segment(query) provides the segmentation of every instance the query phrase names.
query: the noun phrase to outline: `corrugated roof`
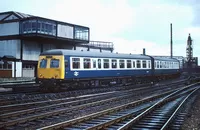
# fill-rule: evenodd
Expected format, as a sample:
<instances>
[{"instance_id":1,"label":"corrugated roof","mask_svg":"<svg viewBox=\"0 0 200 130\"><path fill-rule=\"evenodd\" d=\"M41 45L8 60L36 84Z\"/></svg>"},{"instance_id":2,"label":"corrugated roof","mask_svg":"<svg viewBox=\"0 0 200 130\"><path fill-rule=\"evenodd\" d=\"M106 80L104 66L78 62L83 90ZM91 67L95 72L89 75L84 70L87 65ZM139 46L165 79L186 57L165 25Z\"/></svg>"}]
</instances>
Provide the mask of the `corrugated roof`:
<instances>
[{"instance_id":1,"label":"corrugated roof","mask_svg":"<svg viewBox=\"0 0 200 130\"><path fill-rule=\"evenodd\" d=\"M26 14L18 12L12 12L14 13L18 16L23 19L23 18L34 17L33 15Z\"/></svg>"}]
</instances>

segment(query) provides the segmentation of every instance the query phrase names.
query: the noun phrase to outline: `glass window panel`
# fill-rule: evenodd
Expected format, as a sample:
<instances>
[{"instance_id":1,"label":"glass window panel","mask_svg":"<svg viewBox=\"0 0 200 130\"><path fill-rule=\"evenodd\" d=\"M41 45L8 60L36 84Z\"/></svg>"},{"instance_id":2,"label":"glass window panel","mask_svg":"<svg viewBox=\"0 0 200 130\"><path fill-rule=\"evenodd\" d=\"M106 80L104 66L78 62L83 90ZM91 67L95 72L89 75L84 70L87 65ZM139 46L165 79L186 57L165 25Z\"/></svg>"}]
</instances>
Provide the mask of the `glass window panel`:
<instances>
[{"instance_id":1,"label":"glass window panel","mask_svg":"<svg viewBox=\"0 0 200 130\"><path fill-rule=\"evenodd\" d=\"M152 62L148 61L148 68L151 68L151 63Z\"/></svg>"},{"instance_id":2,"label":"glass window panel","mask_svg":"<svg viewBox=\"0 0 200 130\"><path fill-rule=\"evenodd\" d=\"M117 68L117 60L112 60L112 68Z\"/></svg>"},{"instance_id":3,"label":"glass window panel","mask_svg":"<svg viewBox=\"0 0 200 130\"><path fill-rule=\"evenodd\" d=\"M59 66L59 59L51 59L50 66L50 68L58 68Z\"/></svg>"},{"instance_id":4,"label":"glass window panel","mask_svg":"<svg viewBox=\"0 0 200 130\"><path fill-rule=\"evenodd\" d=\"M80 58L72 58L72 61L73 67L71 68L78 69L80 68Z\"/></svg>"},{"instance_id":5,"label":"glass window panel","mask_svg":"<svg viewBox=\"0 0 200 130\"><path fill-rule=\"evenodd\" d=\"M93 68L96 68L96 59L93 59Z\"/></svg>"},{"instance_id":6,"label":"glass window panel","mask_svg":"<svg viewBox=\"0 0 200 130\"><path fill-rule=\"evenodd\" d=\"M40 62L40 68L46 68L47 64L47 60L46 59L42 59Z\"/></svg>"},{"instance_id":7,"label":"glass window panel","mask_svg":"<svg viewBox=\"0 0 200 130\"><path fill-rule=\"evenodd\" d=\"M91 62L89 58L84 58L84 68L91 68Z\"/></svg>"},{"instance_id":8,"label":"glass window panel","mask_svg":"<svg viewBox=\"0 0 200 130\"><path fill-rule=\"evenodd\" d=\"M160 62L160 68L164 67L163 66L163 62Z\"/></svg>"},{"instance_id":9,"label":"glass window panel","mask_svg":"<svg viewBox=\"0 0 200 130\"><path fill-rule=\"evenodd\" d=\"M8 64L8 69L12 69L12 64Z\"/></svg>"},{"instance_id":10,"label":"glass window panel","mask_svg":"<svg viewBox=\"0 0 200 130\"><path fill-rule=\"evenodd\" d=\"M35 32L36 32L36 21L32 21L32 31Z\"/></svg>"},{"instance_id":11,"label":"glass window panel","mask_svg":"<svg viewBox=\"0 0 200 130\"><path fill-rule=\"evenodd\" d=\"M120 68L124 68L125 66L124 60L119 60L119 66Z\"/></svg>"},{"instance_id":12,"label":"glass window panel","mask_svg":"<svg viewBox=\"0 0 200 130\"><path fill-rule=\"evenodd\" d=\"M131 62L133 63L133 68L135 68L135 61Z\"/></svg>"},{"instance_id":13,"label":"glass window panel","mask_svg":"<svg viewBox=\"0 0 200 130\"><path fill-rule=\"evenodd\" d=\"M143 68L144 68L148 67L146 65L146 61L143 60L142 62Z\"/></svg>"},{"instance_id":14,"label":"glass window panel","mask_svg":"<svg viewBox=\"0 0 200 130\"><path fill-rule=\"evenodd\" d=\"M101 59L98 59L98 67L100 70L101 66Z\"/></svg>"},{"instance_id":15,"label":"glass window panel","mask_svg":"<svg viewBox=\"0 0 200 130\"><path fill-rule=\"evenodd\" d=\"M109 68L109 59L103 59L103 64L104 62L103 66L104 64L104 68Z\"/></svg>"},{"instance_id":16,"label":"glass window panel","mask_svg":"<svg viewBox=\"0 0 200 130\"><path fill-rule=\"evenodd\" d=\"M127 68L132 68L131 61L132 60L127 60Z\"/></svg>"},{"instance_id":17,"label":"glass window panel","mask_svg":"<svg viewBox=\"0 0 200 130\"><path fill-rule=\"evenodd\" d=\"M141 68L141 61L139 60L137 60L137 68Z\"/></svg>"}]
</instances>

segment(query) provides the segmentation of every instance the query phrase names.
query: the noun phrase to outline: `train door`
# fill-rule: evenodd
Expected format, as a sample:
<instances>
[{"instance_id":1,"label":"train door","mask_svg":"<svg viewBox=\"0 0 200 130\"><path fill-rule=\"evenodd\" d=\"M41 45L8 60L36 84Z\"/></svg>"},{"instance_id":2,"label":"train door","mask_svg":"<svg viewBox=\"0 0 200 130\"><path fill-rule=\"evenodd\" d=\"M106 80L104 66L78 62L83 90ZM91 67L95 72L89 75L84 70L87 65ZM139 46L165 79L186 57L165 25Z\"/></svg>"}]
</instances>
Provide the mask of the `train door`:
<instances>
[{"instance_id":1,"label":"train door","mask_svg":"<svg viewBox=\"0 0 200 130\"><path fill-rule=\"evenodd\" d=\"M70 61L69 63L70 59L69 61L70 58L69 57L65 57L64 63L65 71L65 76L64 76L66 79L67 75L67 74L70 70Z\"/></svg>"}]
</instances>

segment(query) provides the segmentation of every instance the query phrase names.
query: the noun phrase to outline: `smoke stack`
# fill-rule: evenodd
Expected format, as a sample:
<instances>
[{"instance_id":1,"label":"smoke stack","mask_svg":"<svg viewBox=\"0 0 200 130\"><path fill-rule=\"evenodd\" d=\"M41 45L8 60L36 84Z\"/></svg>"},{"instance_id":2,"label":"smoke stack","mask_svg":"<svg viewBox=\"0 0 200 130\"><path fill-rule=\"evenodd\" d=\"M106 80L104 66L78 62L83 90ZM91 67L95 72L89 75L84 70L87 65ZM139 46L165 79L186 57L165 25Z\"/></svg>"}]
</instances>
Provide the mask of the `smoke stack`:
<instances>
[{"instance_id":1,"label":"smoke stack","mask_svg":"<svg viewBox=\"0 0 200 130\"><path fill-rule=\"evenodd\" d=\"M146 51L144 47L143 50L143 55L146 55Z\"/></svg>"},{"instance_id":2,"label":"smoke stack","mask_svg":"<svg viewBox=\"0 0 200 130\"><path fill-rule=\"evenodd\" d=\"M171 55L170 55L172 59L173 55L173 51L172 44L173 46L172 35L172 22L170 25L170 37L171 35L170 40L170 49Z\"/></svg>"}]
</instances>

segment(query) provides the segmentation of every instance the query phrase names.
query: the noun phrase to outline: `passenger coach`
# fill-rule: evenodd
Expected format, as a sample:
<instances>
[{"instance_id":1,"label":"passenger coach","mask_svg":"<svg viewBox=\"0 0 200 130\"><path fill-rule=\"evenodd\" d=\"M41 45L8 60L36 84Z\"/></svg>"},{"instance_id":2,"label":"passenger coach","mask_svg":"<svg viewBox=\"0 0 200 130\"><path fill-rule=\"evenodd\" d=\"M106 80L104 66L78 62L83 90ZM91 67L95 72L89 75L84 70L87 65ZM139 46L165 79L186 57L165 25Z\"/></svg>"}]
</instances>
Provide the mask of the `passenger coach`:
<instances>
[{"instance_id":1,"label":"passenger coach","mask_svg":"<svg viewBox=\"0 0 200 130\"><path fill-rule=\"evenodd\" d=\"M177 74L179 69L179 64L178 60L174 59L162 58L154 58L150 56L146 55L128 54L105 53L85 51L70 50L57 49L53 50L50 50L42 53L39 58L38 67L38 81L51 81L48 79L54 79L54 81L64 82L77 81L93 81L98 83L102 81L107 81L118 81L122 79L130 80L137 79L151 79L155 76L161 77L163 75L170 75Z\"/></svg>"}]
</instances>

